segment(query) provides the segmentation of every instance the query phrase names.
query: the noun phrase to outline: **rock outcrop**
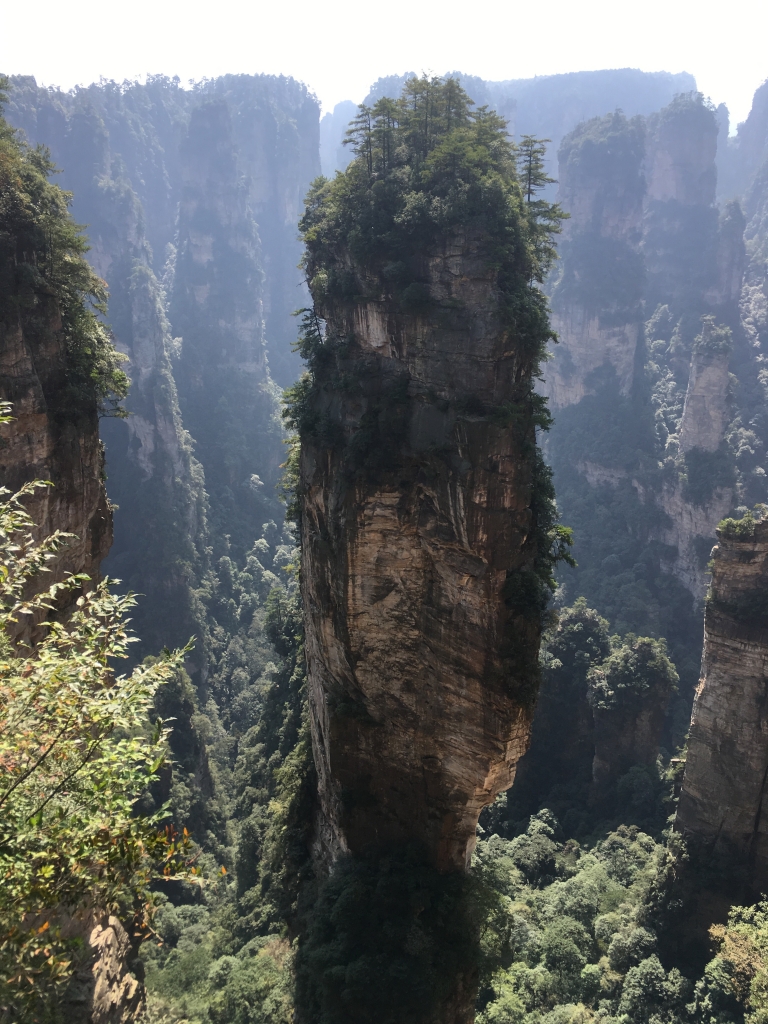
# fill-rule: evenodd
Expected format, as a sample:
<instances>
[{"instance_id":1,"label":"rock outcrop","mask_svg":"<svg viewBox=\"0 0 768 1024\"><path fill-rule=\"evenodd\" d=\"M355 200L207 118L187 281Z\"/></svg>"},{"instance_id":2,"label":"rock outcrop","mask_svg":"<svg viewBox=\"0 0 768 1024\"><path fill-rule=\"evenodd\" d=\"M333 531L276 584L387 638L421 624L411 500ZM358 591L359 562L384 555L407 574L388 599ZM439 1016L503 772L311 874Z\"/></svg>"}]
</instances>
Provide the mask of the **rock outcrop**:
<instances>
[{"instance_id":1,"label":"rock outcrop","mask_svg":"<svg viewBox=\"0 0 768 1024\"><path fill-rule=\"evenodd\" d=\"M61 1016L65 1024L133 1024L143 1016L146 1008L146 995L144 986L130 970L135 954L129 936L122 924L113 914L91 912L69 919L62 928L62 935L82 941L82 951L78 958L78 966L61 1001Z\"/></svg>"},{"instance_id":2,"label":"rock outcrop","mask_svg":"<svg viewBox=\"0 0 768 1024\"><path fill-rule=\"evenodd\" d=\"M768 804L765 800L768 771L768 634L768 521L726 520L718 531L718 545L714 548L711 597L706 608L701 677L694 701L684 778L674 828L737 867L747 870L754 889L763 889L768 879Z\"/></svg>"},{"instance_id":3,"label":"rock outcrop","mask_svg":"<svg viewBox=\"0 0 768 1024\"><path fill-rule=\"evenodd\" d=\"M321 415L331 416L368 464L366 473L353 476L340 451L308 436L302 442L302 589L306 611L310 706L321 809L319 837L325 859L385 844L417 840L441 870L466 868L480 810L513 783L516 762L526 749L532 711L531 659L538 647L539 622L513 612L503 596L510 577L531 570L533 435L530 417L512 431L482 413L514 400L525 380L518 350L495 316L500 299L496 277L482 259L482 239L459 232L424 265L437 315L405 315L385 293L378 300L318 308L328 319L328 335L348 338L336 370L359 384L348 392L329 387Z\"/></svg>"},{"instance_id":4,"label":"rock outcrop","mask_svg":"<svg viewBox=\"0 0 768 1024\"><path fill-rule=\"evenodd\" d=\"M99 437L96 410L73 419L57 414L66 365L65 347L59 310L54 301L47 304L42 326L36 323L34 332L20 318L15 326L0 328L0 398L12 402L14 421L0 429L0 482L13 492L34 479L49 480L54 486L38 492L28 500L27 506L37 526L38 536L42 538L58 530L75 535L52 566L51 582L70 573L85 573L95 580L99 578L101 560L106 556L112 540L112 518L104 485L104 453Z\"/></svg>"},{"instance_id":5,"label":"rock outcrop","mask_svg":"<svg viewBox=\"0 0 768 1024\"><path fill-rule=\"evenodd\" d=\"M695 346L692 358L688 385L679 434L680 451L686 452L694 448L709 452L717 451L722 442L728 417L728 363L729 347L723 345L713 349L708 343L712 333L713 324L706 323L701 338L701 344Z\"/></svg>"}]
</instances>

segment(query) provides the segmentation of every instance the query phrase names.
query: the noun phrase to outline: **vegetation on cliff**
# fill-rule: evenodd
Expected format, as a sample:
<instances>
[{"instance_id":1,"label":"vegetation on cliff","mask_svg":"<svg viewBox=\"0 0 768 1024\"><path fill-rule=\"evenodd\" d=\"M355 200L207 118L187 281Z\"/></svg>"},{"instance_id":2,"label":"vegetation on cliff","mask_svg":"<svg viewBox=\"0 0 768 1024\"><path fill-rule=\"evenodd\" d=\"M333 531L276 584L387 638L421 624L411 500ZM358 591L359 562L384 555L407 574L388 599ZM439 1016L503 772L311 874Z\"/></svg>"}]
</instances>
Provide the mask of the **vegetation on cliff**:
<instances>
[{"instance_id":1,"label":"vegetation on cliff","mask_svg":"<svg viewBox=\"0 0 768 1024\"><path fill-rule=\"evenodd\" d=\"M120 365L121 360L99 315L105 312L106 289L83 257L89 245L67 211L73 197L48 180L56 170L46 148L26 146L15 130L0 116L0 322L6 335L20 328L31 338L48 329L51 320L60 320L59 332L66 352L64 376L57 391L57 416L65 419L95 412L118 412L118 404L127 392L128 380ZM8 80L0 78L0 112L7 99Z\"/></svg>"},{"instance_id":2,"label":"vegetation on cliff","mask_svg":"<svg viewBox=\"0 0 768 1024\"><path fill-rule=\"evenodd\" d=\"M22 502L41 483L37 481L12 497L4 490L0 504L0 810L0 875L0 1015L4 1020L56 1020L57 1006L84 951L67 926L76 915L86 917L94 907L131 919L138 936L149 933L157 880L179 875L194 877L198 869L185 863L190 840L161 825L166 807L150 818L135 815L136 802L165 762L167 730L159 719L152 725L152 704L159 687L179 669L184 652L176 652L127 676L114 674L114 659L125 659L130 638L124 618L136 600L111 595L106 581L78 598L75 611L64 624L49 619L34 650L12 643L13 629L20 617L41 618L53 609L63 590L79 591L88 580L80 575L46 587L43 573L68 536L56 534L36 544L32 537L34 526Z\"/></svg>"}]
</instances>

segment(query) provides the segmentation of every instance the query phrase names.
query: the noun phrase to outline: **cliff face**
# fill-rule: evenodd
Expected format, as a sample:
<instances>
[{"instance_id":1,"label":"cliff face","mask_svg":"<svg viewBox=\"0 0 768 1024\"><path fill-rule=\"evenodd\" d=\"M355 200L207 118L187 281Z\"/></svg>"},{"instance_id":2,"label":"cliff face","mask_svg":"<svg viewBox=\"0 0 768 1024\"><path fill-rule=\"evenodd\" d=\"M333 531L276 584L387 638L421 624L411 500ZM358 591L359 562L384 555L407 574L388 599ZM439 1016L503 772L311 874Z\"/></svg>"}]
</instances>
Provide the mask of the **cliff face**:
<instances>
[{"instance_id":1,"label":"cliff face","mask_svg":"<svg viewBox=\"0 0 768 1024\"><path fill-rule=\"evenodd\" d=\"M706 590L706 565L717 522L749 494L739 465L747 450L739 431L753 432L757 407L730 375L738 372L740 382L757 376L756 352L743 342L737 306L744 265L744 219L736 203L719 212L715 204L718 119L699 96L680 96L658 113L629 120L617 113L582 124L560 144L559 199L572 216L565 227L561 266L551 292L558 339L541 385L556 413L547 448L563 518L575 529L577 571L563 577L567 601L583 594L622 632L667 637L683 680L682 693L692 693L698 668L699 612ZM724 326L732 331L732 346L709 352L706 340L712 330L720 338Z\"/></svg>"},{"instance_id":2,"label":"cliff face","mask_svg":"<svg viewBox=\"0 0 768 1024\"><path fill-rule=\"evenodd\" d=\"M230 119L231 147L237 162L241 190L262 235L265 279L261 289L272 374L285 387L299 371L299 359L289 351L295 333L290 314L300 302L301 277L296 268L301 253L295 227L308 185L319 172L318 104L305 87L288 78L231 74L182 90L177 79L154 76L144 84L97 83L72 93L39 87L31 77L14 77L7 116L11 123L25 132L30 141L48 144L57 163L64 168L62 184L76 193L75 216L88 224L91 235L101 234L96 208L106 199L115 211L115 197L108 194L116 181L129 186L140 206L152 269L161 278L175 238L178 206L188 170L182 151L189 142L188 130L193 112L212 102L225 107Z\"/></svg>"},{"instance_id":3,"label":"cliff face","mask_svg":"<svg viewBox=\"0 0 768 1024\"><path fill-rule=\"evenodd\" d=\"M242 187L230 111L224 102L217 99L192 113L188 132L180 147L182 184L179 209L177 247L169 310L171 321L182 339L175 372L184 424L196 441L198 458L204 468L214 516L241 554L252 539L253 522L265 517L263 490L274 488L282 458L280 430L276 423L275 390L268 369L264 324L264 282L259 237L248 190Z\"/></svg>"},{"instance_id":4,"label":"cliff face","mask_svg":"<svg viewBox=\"0 0 768 1024\"><path fill-rule=\"evenodd\" d=\"M639 333L637 306L642 294L643 274L637 253L641 235L645 184L641 171L645 131L641 118L629 122L618 113L581 126L568 137L560 153L560 198L571 218L565 223L563 243L563 273L553 299L553 325L560 339L547 370L544 387L554 410L580 401L594 388L589 384L594 373L604 366L613 370L620 393L627 394L632 386Z\"/></svg>"},{"instance_id":5,"label":"cliff face","mask_svg":"<svg viewBox=\"0 0 768 1024\"><path fill-rule=\"evenodd\" d=\"M98 413L110 403L110 392L125 390L114 349L91 308L102 296L101 284L82 259L84 244L68 214L66 196L48 180L51 168L18 146L4 119L0 118L3 153L0 181L3 199L0 208L0 398L11 403L14 419L0 431L0 474L3 486L13 491L36 479L49 480L54 486L37 491L26 500L40 539L58 530L75 535L51 564L51 583L69 573L85 573L98 580L100 563L111 543L112 521L103 482L104 457L98 433ZM29 637L24 623L18 628Z\"/></svg>"},{"instance_id":6,"label":"cliff face","mask_svg":"<svg viewBox=\"0 0 768 1024\"><path fill-rule=\"evenodd\" d=\"M326 857L415 838L441 870L466 868L480 809L513 783L516 762L526 748L532 710L530 685L520 671L538 646L538 624L511 612L502 595L510 571L530 569L531 555L524 544L531 530L532 424L515 431L491 424L479 411L512 400L519 389L521 365L513 344L494 319L499 297L493 274L485 267L478 238L459 233L441 250L431 254L425 268L433 301L461 311L442 327L429 317L402 315L387 297L327 312L330 334L351 335L345 354L337 359L338 372L361 381L355 397L337 391L324 400L324 409L359 443L378 418L377 431L366 440L381 472L352 479L340 453L309 440L302 444L303 544L302 591L307 611L307 646L312 724L322 815L319 838ZM478 413L461 411L471 401Z\"/></svg>"},{"instance_id":7,"label":"cliff face","mask_svg":"<svg viewBox=\"0 0 768 1024\"><path fill-rule=\"evenodd\" d=\"M694 702L684 779L674 827L715 851L733 859L732 866L747 866L754 888L763 888L768 877L768 807L764 800L768 770L766 663L768 636L765 629L766 594L768 590L768 523L742 521L718 530L718 544L713 553L712 595L706 610L701 677Z\"/></svg>"},{"instance_id":8,"label":"cliff face","mask_svg":"<svg viewBox=\"0 0 768 1024\"><path fill-rule=\"evenodd\" d=\"M717 450L723 440L728 413L727 403L728 383L728 350L709 352L704 347L694 351L679 433L680 450L684 452L696 448L710 452Z\"/></svg>"},{"instance_id":9,"label":"cliff face","mask_svg":"<svg viewBox=\"0 0 768 1024\"><path fill-rule=\"evenodd\" d=\"M271 570L276 547L285 556L281 506L273 490L284 455L275 373L284 385L294 379L300 360L289 350L296 333L291 312L303 301L296 225L306 187L318 171L317 103L298 82L262 76L227 76L189 90L159 76L140 86L93 85L74 94L37 87L33 79L14 78L8 117L34 142L45 143L63 169L63 183L74 190L74 215L88 226L91 249L87 257L110 289L109 319L131 379L127 420L103 422L110 496L117 507L115 542L106 570L143 597L133 623L143 641L133 651L142 655L198 637L190 666L199 685L207 678L212 645L227 648L231 633L249 629L258 594L249 592L242 609L230 603L231 572L225 568L219 605L218 560L234 555L241 564L255 541L265 544L245 586L264 596L276 579ZM262 658L246 654L241 644L226 662L225 672L259 676ZM225 635L213 643L213 616Z\"/></svg>"},{"instance_id":10,"label":"cliff face","mask_svg":"<svg viewBox=\"0 0 768 1024\"><path fill-rule=\"evenodd\" d=\"M55 561L50 581L61 579L68 573L86 573L94 580L99 578L101 561L108 552L112 537L112 519L103 482L104 456L99 436L96 410L74 421L57 415L59 394L65 373L66 359L60 315L55 303L49 302L43 316L33 331L20 317L16 325L0 326L0 398L13 403L14 422L2 428L0 444L0 475L3 485L13 491L35 479L50 480L54 487L38 492L26 503L38 527L38 535L43 538L58 530L76 535Z\"/></svg>"}]
</instances>

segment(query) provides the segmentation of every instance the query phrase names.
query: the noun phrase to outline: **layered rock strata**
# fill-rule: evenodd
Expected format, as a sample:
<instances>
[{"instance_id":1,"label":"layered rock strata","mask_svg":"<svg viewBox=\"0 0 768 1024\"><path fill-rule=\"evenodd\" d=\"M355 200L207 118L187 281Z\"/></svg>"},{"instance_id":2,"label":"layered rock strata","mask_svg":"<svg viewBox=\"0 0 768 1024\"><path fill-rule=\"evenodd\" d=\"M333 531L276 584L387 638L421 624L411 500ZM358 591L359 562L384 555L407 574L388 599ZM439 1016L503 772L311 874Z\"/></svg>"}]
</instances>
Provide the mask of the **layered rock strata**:
<instances>
[{"instance_id":1,"label":"layered rock strata","mask_svg":"<svg viewBox=\"0 0 768 1024\"><path fill-rule=\"evenodd\" d=\"M695 839L712 852L725 855L732 863L747 867L755 888L764 887L768 877L768 803L765 799L768 770L768 635L766 626L768 606L768 521L759 521L752 527L718 529L718 544L713 553L712 594L706 610L701 677L694 702L684 779L676 816L675 829Z\"/></svg>"},{"instance_id":2,"label":"layered rock strata","mask_svg":"<svg viewBox=\"0 0 768 1024\"><path fill-rule=\"evenodd\" d=\"M58 530L73 536L50 567L52 573L45 578L46 585L70 574L84 573L98 580L101 560L107 555L112 539L112 517L104 485L104 455L99 436L95 402L91 413L83 411L75 419L61 414L58 398L66 372L66 348L58 306L54 300L47 300L44 314L38 317L32 329L20 316L14 325L0 324L0 398L12 403L13 422L0 427L0 483L13 492L34 479L50 481L54 486L36 491L26 502L37 528L37 536L42 539Z\"/></svg>"},{"instance_id":3,"label":"layered rock strata","mask_svg":"<svg viewBox=\"0 0 768 1024\"><path fill-rule=\"evenodd\" d=\"M328 336L346 339L335 351L333 371L323 371L317 414L328 430L302 439L302 590L306 612L310 713L319 786L318 857L326 861L345 851L358 853L385 844L417 842L440 870L466 868L480 810L513 783L516 765L527 746L535 687L540 621L504 597L527 579L533 565L532 532L536 526L532 507L534 430L530 407L520 405L512 428L487 413L521 397L531 368L497 318L500 296L496 276L482 256L482 239L458 232L421 266L434 305L432 314L403 314L390 296L326 308ZM335 436L347 444L324 441Z\"/></svg>"}]
</instances>

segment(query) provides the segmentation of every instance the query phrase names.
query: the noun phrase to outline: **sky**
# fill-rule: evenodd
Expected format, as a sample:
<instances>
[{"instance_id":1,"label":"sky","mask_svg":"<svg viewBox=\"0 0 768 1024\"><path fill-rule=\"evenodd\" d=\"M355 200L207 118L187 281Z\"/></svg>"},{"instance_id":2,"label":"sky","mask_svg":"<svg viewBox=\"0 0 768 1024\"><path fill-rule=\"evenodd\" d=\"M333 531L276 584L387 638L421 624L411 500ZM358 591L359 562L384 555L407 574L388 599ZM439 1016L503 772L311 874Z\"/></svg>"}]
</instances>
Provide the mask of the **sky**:
<instances>
[{"instance_id":1,"label":"sky","mask_svg":"<svg viewBox=\"0 0 768 1024\"><path fill-rule=\"evenodd\" d=\"M104 77L120 81L160 73L179 76L182 82L229 73L287 74L306 82L328 110L344 98L360 102L378 76L410 71L440 73L455 70L493 80L606 68L636 67L648 71L688 71L696 77L699 89L715 102L728 104L732 127L748 115L754 90L768 77L768 1L734 0L716 5L710 0L646 0L630 3L613 0L481 0L477 2L422 0L276 0L130 0L37 0L34 5L12 0L0 0L0 73L33 74L41 84L68 88Z\"/></svg>"}]
</instances>

